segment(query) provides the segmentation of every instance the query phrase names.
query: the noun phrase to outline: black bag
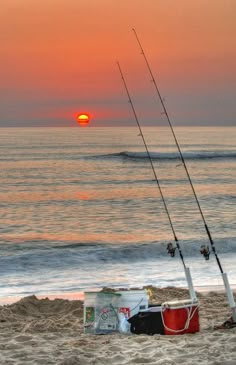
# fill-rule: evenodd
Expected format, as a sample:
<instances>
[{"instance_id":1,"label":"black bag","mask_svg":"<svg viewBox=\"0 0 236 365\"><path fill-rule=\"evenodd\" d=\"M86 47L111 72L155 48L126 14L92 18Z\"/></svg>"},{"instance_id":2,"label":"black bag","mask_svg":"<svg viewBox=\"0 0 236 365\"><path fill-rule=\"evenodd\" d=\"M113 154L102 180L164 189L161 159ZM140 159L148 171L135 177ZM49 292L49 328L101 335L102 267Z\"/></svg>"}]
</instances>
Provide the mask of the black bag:
<instances>
[{"instance_id":1,"label":"black bag","mask_svg":"<svg viewBox=\"0 0 236 365\"><path fill-rule=\"evenodd\" d=\"M137 314L128 319L128 321L131 325L130 330L132 333L139 334L146 334L150 335L159 334L164 334L164 328L162 320L161 312L151 312L145 311L147 312L140 312Z\"/></svg>"}]
</instances>

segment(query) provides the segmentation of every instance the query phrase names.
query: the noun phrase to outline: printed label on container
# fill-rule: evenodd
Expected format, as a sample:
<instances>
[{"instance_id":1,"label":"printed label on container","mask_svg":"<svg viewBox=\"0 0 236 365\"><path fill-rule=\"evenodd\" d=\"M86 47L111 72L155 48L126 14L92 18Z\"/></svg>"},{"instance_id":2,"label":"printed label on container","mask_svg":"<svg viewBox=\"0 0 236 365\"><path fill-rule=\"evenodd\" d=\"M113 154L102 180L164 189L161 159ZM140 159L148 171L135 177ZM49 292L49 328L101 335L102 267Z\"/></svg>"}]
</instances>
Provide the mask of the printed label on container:
<instances>
[{"instance_id":1,"label":"printed label on container","mask_svg":"<svg viewBox=\"0 0 236 365\"><path fill-rule=\"evenodd\" d=\"M114 309L112 309L109 307L102 307L104 308L100 308L100 312L99 310L96 315L98 320L98 323L97 330L103 330L112 331L116 330L118 323L117 315ZM98 309L97 307L96 310Z\"/></svg>"},{"instance_id":2,"label":"printed label on container","mask_svg":"<svg viewBox=\"0 0 236 365\"><path fill-rule=\"evenodd\" d=\"M123 313L124 314L126 319L130 318L130 308L128 307L120 307L119 309L119 313Z\"/></svg>"},{"instance_id":3,"label":"printed label on container","mask_svg":"<svg viewBox=\"0 0 236 365\"><path fill-rule=\"evenodd\" d=\"M86 307L85 317L85 321L86 323L89 322L94 322L95 318L95 308L93 307Z\"/></svg>"}]
</instances>

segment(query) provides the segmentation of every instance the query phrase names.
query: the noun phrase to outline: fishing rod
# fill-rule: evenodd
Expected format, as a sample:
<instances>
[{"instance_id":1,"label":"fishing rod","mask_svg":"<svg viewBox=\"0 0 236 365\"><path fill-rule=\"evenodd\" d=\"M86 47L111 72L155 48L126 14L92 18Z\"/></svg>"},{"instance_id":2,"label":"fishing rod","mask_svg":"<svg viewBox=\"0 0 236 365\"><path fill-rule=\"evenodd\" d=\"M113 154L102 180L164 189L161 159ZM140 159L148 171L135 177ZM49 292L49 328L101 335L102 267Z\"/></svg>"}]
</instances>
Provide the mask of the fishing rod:
<instances>
[{"instance_id":1,"label":"fishing rod","mask_svg":"<svg viewBox=\"0 0 236 365\"><path fill-rule=\"evenodd\" d=\"M183 265L191 299L194 301L196 300L196 294L193 287L192 280L190 272L190 268L186 267L184 259L180 245L173 225L167 205L163 194L161 186L154 167L153 161L151 156L146 142L144 136L141 126L130 95L124 76L120 65L117 61L118 68L120 72L121 76L128 98L130 104L137 124L139 129L140 134L142 138L149 161L158 187L165 211L167 215L169 222L173 235L176 247L173 247L172 243L168 243L167 248L168 253L173 257L175 254L175 250L177 246L177 248Z\"/></svg>"},{"instance_id":2,"label":"fishing rod","mask_svg":"<svg viewBox=\"0 0 236 365\"><path fill-rule=\"evenodd\" d=\"M236 306L231 288L228 280L227 273L225 273L223 269L216 251L215 245L209 228L204 215L197 195L185 161L178 141L168 113L165 104L158 87L150 66L136 31L133 27L133 31L140 48L142 56L143 56L147 67L151 76L151 80L153 83L159 99L161 103L163 109L163 113L166 117L174 139L176 145L183 165L191 187L194 196L201 216L203 221L206 232L209 239L212 251L214 255L222 276L228 299L229 304L233 314L233 319L236 323ZM210 252L208 246L202 245L200 251L207 261L209 258Z\"/></svg>"}]
</instances>

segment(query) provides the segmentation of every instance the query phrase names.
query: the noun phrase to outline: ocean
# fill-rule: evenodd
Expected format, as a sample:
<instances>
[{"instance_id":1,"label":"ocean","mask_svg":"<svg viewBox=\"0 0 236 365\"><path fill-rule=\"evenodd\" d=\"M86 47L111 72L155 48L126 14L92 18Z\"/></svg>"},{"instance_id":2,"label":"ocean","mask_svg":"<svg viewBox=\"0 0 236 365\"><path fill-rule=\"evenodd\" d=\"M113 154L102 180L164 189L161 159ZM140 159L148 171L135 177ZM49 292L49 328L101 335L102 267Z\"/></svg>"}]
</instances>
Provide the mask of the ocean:
<instances>
[{"instance_id":1,"label":"ocean","mask_svg":"<svg viewBox=\"0 0 236 365\"><path fill-rule=\"evenodd\" d=\"M12 298L30 295L62 295L87 291L105 287L141 287L146 285L187 287L182 263L177 250L174 258L168 255L166 247L169 242L174 242L173 235L155 179L138 129L134 127L113 128L75 127L71 128L1 128L0 139L0 198L1 212L0 245L0 298ZM175 131L223 268L228 274L230 283L236 286L236 127L176 127ZM194 286L199 287L222 285L222 279L213 252L207 261L200 253L201 244L210 246L203 223L170 130L166 127L144 127L143 131L170 217L186 263L190 267Z\"/></svg>"}]
</instances>

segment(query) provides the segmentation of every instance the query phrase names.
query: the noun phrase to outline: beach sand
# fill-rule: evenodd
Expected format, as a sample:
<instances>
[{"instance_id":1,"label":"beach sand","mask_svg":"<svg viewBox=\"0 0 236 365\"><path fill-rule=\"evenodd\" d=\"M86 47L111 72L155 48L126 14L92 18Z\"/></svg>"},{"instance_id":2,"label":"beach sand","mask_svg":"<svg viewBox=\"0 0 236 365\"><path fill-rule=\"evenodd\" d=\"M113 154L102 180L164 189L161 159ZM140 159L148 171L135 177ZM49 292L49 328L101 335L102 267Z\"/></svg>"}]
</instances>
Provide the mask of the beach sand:
<instances>
[{"instance_id":1,"label":"beach sand","mask_svg":"<svg viewBox=\"0 0 236 365\"><path fill-rule=\"evenodd\" d=\"M145 364L153 365L196 364L227 365L236 365L236 328L215 330L213 326L222 324L231 314L224 292L209 292L207 293L198 293L200 305L200 332L195 334L173 335L174 336L158 335L153 336L115 333L108 335L89 335L83 333L83 302L77 300L53 299L38 299L34 296L24 298L17 302L10 305L0 306L0 364L32 364L85 365L89 364L97 365L104 364L108 365ZM153 293L152 302L157 303L175 299L184 299L189 297L187 290L174 288L166 288L162 289L152 288Z\"/></svg>"}]
</instances>

